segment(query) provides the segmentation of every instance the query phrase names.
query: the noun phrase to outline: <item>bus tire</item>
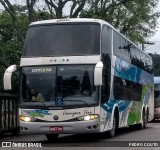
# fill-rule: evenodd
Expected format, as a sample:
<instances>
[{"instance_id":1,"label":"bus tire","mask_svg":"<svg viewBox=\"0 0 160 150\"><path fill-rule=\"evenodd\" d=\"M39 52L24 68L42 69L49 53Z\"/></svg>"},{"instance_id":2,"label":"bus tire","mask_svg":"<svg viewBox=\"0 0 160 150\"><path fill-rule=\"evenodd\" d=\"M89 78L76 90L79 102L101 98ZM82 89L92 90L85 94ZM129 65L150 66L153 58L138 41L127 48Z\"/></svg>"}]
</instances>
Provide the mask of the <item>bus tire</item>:
<instances>
[{"instance_id":1,"label":"bus tire","mask_svg":"<svg viewBox=\"0 0 160 150\"><path fill-rule=\"evenodd\" d=\"M147 114L144 112L143 111L142 118L142 123L138 124L137 123L137 128L140 130L145 129L147 125Z\"/></svg>"},{"instance_id":2,"label":"bus tire","mask_svg":"<svg viewBox=\"0 0 160 150\"><path fill-rule=\"evenodd\" d=\"M21 135L20 134L20 128L19 127L17 128L12 131L12 135L15 136Z\"/></svg>"},{"instance_id":3,"label":"bus tire","mask_svg":"<svg viewBox=\"0 0 160 150\"><path fill-rule=\"evenodd\" d=\"M49 141L53 142L57 142L58 140L58 138L59 134L46 134L46 136L48 140Z\"/></svg>"},{"instance_id":4,"label":"bus tire","mask_svg":"<svg viewBox=\"0 0 160 150\"><path fill-rule=\"evenodd\" d=\"M147 127L148 117L148 110L145 114L144 119L143 129L145 129Z\"/></svg>"},{"instance_id":5,"label":"bus tire","mask_svg":"<svg viewBox=\"0 0 160 150\"><path fill-rule=\"evenodd\" d=\"M129 129L132 130L136 130L137 129L136 125L129 125Z\"/></svg>"},{"instance_id":6,"label":"bus tire","mask_svg":"<svg viewBox=\"0 0 160 150\"><path fill-rule=\"evenodd\" d=\"M20 132L21 131L15 130L17 131L13 131L12 134L14 136L19 136Z\"/></svg>"},{"instance_id":7,"label":"bus tire","mask_svg":"<svg viewBox=\"0 0 160 150\"><path fill-rule=\"evenodd\" d=\"M117 123L116 122L116 118L114 114L113 119L113 128L109 131L108 132L108 136L109 138L113 138L115 136L116 132L116 127L117 129L116 125Z\"/></svg>"}]
</instances>

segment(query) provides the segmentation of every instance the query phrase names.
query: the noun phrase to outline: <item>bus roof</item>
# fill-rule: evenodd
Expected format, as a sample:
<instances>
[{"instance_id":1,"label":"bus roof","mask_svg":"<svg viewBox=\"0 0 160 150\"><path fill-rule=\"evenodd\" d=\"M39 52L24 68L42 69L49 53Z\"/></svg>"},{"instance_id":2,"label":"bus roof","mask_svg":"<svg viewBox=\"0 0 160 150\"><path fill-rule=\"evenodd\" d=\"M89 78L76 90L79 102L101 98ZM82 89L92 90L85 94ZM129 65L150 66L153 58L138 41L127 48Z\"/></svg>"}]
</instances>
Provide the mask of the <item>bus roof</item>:
<instances>
[{"instance_id":1,"label":"bus roof","mask_svg":"<svg viewBox=\"0 0 160 150\"><path fill-rule=\"evenodd\" d=\"M160 82L160 77L154 77L154 84L159 84Z\"/></svg>"},{"instance_id":2,"label":"bus roof","mask_svg":"<svg viewBox=\"0 0 160 150\"><path fill-rule=\"evenodd\" d=\"M103 22L105 22L106 24L106 22L100 19L86 18L68 18L64 19L55 19L45 20L33 22L29 25L38 25L43 24L58 23L65 23L68 22L66 23L71 22L97 22L101 24ZM111 26L109 23L107 24L110 26Z\"/></svg>"}]
</instances>

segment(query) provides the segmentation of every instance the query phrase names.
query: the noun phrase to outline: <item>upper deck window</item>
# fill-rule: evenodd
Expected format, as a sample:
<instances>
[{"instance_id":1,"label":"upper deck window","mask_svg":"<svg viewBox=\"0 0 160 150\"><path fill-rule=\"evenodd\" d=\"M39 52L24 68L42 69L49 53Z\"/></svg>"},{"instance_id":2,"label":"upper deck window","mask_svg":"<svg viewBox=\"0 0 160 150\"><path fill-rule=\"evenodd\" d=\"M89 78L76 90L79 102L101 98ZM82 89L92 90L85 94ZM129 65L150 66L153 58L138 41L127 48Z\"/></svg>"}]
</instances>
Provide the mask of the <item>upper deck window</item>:
<instances>
[{"instance_id":1,"label":"upper deck window","mask_svg":"<svg viewBox=\"0 0 160 150\"><path fill-rule=\"evenodd\" d=\"M25 44L22 56L27 57L36 57L55 56L65 56L86 55L96 55L100 53L100 25L97 23L74 23L70 24L67 23L63 24L57 24L43 25L31 26L28 31Z\"/></svg>"}]
</instances>

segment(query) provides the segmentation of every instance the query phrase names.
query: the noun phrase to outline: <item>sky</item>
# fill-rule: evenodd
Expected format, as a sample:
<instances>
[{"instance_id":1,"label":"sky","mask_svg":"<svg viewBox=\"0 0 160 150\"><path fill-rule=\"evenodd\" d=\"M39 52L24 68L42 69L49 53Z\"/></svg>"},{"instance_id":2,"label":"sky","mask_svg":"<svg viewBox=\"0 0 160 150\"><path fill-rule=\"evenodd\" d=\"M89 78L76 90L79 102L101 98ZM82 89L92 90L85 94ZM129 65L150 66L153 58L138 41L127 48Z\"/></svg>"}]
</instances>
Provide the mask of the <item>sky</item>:
<instances>
[{"instance_id":1,"label":"sky","mask_svg":"<svg viewBox=\"0 0 160 150\"><path fill-rule=\"evenodd\" d=\"M145 51L148 53L155 53L160 54L160 17L158 20L158 27L156 29L155 35L152 37L147 39L147 41L153 42L155 44L151 45L146 45L145 43ZM14 3L23 4L25 3L25 0L10 0L10 2ZM157 10L160 11L160 0L157 7ZM0 9L3 9L3 7L0 3ZM38 6L42 5L40 1L38 5L40 5ZM67 12L67 8L65 8L66 13Z\"/></svg>"}]
</instances>

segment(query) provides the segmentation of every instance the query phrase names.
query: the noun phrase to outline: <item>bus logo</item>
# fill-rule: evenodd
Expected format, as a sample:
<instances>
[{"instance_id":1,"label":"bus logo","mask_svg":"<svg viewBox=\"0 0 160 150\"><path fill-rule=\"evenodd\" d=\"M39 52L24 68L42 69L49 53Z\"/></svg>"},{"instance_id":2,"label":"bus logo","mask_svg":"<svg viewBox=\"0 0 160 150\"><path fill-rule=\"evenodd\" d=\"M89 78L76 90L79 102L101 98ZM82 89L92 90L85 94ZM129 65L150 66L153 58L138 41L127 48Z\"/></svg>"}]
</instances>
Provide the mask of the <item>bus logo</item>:
<instances>
[{"instance_id":1,"label":"bus logo","mask_svg":"<svg viewBox=\"0 0 160 150\"><path fill-rule=\"evenodd\" d=\"M58 120L59 118L56 114L53 118L54 120Z\"/></svg>"}]
</instances>

